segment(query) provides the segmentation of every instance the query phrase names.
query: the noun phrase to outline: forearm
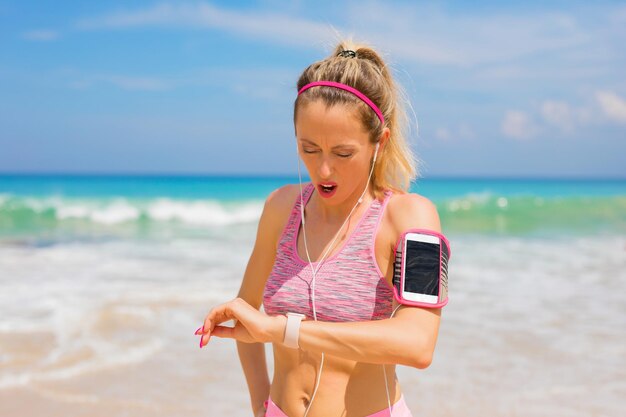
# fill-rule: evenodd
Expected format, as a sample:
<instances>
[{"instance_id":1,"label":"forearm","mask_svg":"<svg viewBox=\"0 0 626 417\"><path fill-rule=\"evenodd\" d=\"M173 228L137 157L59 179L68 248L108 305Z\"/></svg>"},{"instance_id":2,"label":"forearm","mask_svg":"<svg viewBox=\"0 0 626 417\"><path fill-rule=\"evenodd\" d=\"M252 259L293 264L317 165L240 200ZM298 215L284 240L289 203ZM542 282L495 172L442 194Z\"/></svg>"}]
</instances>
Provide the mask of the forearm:
<instances>
[{"instance_id":1,"label":"forearm","mask_svg":"<svg viewBox=\"0 0 626 417\"><path fill-rule=\"evenodd\" d=\"M250 394L252 410L254 414L262 405L264 401L268 399L270 388L270 384L265 353L265 348L263 343L249 343L237 342L237 349L240 360L245 376Z\"/></svg>"},{"instance_id":2,"label":"forearm","mask_svg":"<svg viewBox=\"0 0 626 417\"><path fill-rule=\"evenodd\" d=\"M323 353L355 361L379 364L398 364L420 368L424 358L427 346L425 338L419 331L411 332L402 321L393 318L380 320L357 322L326 322L310 320L305 320L301 322L298 342L301 349L319 354ZM277 316L279 321L277 327L283 331L277 334L276 341L282 343L287 318L283 316Z\"/></svg>"}]
</instances>

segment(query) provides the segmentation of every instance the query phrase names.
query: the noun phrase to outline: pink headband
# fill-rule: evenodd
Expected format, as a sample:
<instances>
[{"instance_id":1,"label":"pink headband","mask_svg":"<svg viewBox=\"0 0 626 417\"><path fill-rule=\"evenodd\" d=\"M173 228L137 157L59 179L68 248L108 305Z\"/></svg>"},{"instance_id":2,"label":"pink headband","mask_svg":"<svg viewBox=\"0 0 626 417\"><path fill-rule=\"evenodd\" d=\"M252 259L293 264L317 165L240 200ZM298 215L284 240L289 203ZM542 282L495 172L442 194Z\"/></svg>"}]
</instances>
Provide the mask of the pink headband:
<instances>
[{"instance_id":1,"label":"pink headband","mask_svg":"<svg viewBox=\"0 0 626 417\"><path fill-rule=\"evenodd\" d=\"M328 86L337 88L342 89L351 93L355 95L369 106L375 112L382 124L384 124L384 118L382 113L378 107L366 96L362 93L356 89L350 86L341 83L329 81L317 81L305 85L299 90L298 95L299 95L306 90L312 87L319 86Z\"/></svg>"}]
</instances>

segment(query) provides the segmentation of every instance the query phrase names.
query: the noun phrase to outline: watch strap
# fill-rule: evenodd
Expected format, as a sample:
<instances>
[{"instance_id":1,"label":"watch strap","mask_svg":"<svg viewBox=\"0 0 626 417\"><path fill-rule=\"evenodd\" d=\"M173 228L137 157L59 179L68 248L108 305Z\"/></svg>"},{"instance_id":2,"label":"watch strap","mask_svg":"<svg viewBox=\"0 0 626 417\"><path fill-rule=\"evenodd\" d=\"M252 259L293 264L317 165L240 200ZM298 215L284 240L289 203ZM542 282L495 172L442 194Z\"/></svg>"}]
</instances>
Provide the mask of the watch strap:
<instances>
[{"instance_id":1,"label":"watch strap","mask_svg":"<svg viewBox=\"0 0 626 417\"><path fill-rule=\"evenodd\" d=\"M287 318L287 322L285 330L284 342L285 346L296 349L299 348L298 340L299 338L299 333L301 322L305 317L305 314L289 312L286 314Z\"/></svg>"}]
</instances>

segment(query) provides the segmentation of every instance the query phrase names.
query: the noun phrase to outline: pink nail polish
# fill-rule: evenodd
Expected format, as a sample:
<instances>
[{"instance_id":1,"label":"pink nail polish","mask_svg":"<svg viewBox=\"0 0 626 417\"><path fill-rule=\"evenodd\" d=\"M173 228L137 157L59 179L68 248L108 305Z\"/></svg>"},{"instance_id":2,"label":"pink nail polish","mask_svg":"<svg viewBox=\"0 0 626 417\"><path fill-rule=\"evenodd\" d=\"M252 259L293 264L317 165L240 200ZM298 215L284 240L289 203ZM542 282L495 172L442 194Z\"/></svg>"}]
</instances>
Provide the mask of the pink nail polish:
<instances>
[{"instance_id":1,"label":"pink nail polish","mask_svg":"<svg viewBox=\"0 0 626 417\"><path fill-rule=\"evenodd\" d=\"M201 336L200 343L199 347L202 348L203 347L202 344L202 338Z\"/></svg>"},{"instance_id":2,"label":"pink nail polish","mask_svg":"<svg viewBox=\"0 0 626 417\"><path fill-rule=\"evenodd\" d=\"M201 327L199 328L195 331L195 335L198 335L201 329Z\"/></svg>"}]
</instances>

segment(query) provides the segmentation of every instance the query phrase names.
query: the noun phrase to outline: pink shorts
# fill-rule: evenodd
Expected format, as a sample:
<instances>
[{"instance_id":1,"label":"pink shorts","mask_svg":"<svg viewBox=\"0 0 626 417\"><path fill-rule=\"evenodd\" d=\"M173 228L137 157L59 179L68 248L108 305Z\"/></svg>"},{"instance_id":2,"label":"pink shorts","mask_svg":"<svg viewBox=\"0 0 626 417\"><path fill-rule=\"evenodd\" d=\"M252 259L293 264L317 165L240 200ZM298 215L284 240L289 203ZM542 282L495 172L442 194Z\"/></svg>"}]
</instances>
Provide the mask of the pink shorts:
<instances>
[{"instance_id":1,"label":"pink shorts","mask_svg":"<svg viewBox=\"0 0 626 417\"><path fill-rule=\"evenodd\" d=\"M390 416L388 406L382 410L367 416L366 417L412 417L411 412L406 403L402 394L400 398L396 403L392 405L392 412ZM288 417L272 400L269 396L265 402L266 412L265 417Z\"/></svg>"}]
</instances>

